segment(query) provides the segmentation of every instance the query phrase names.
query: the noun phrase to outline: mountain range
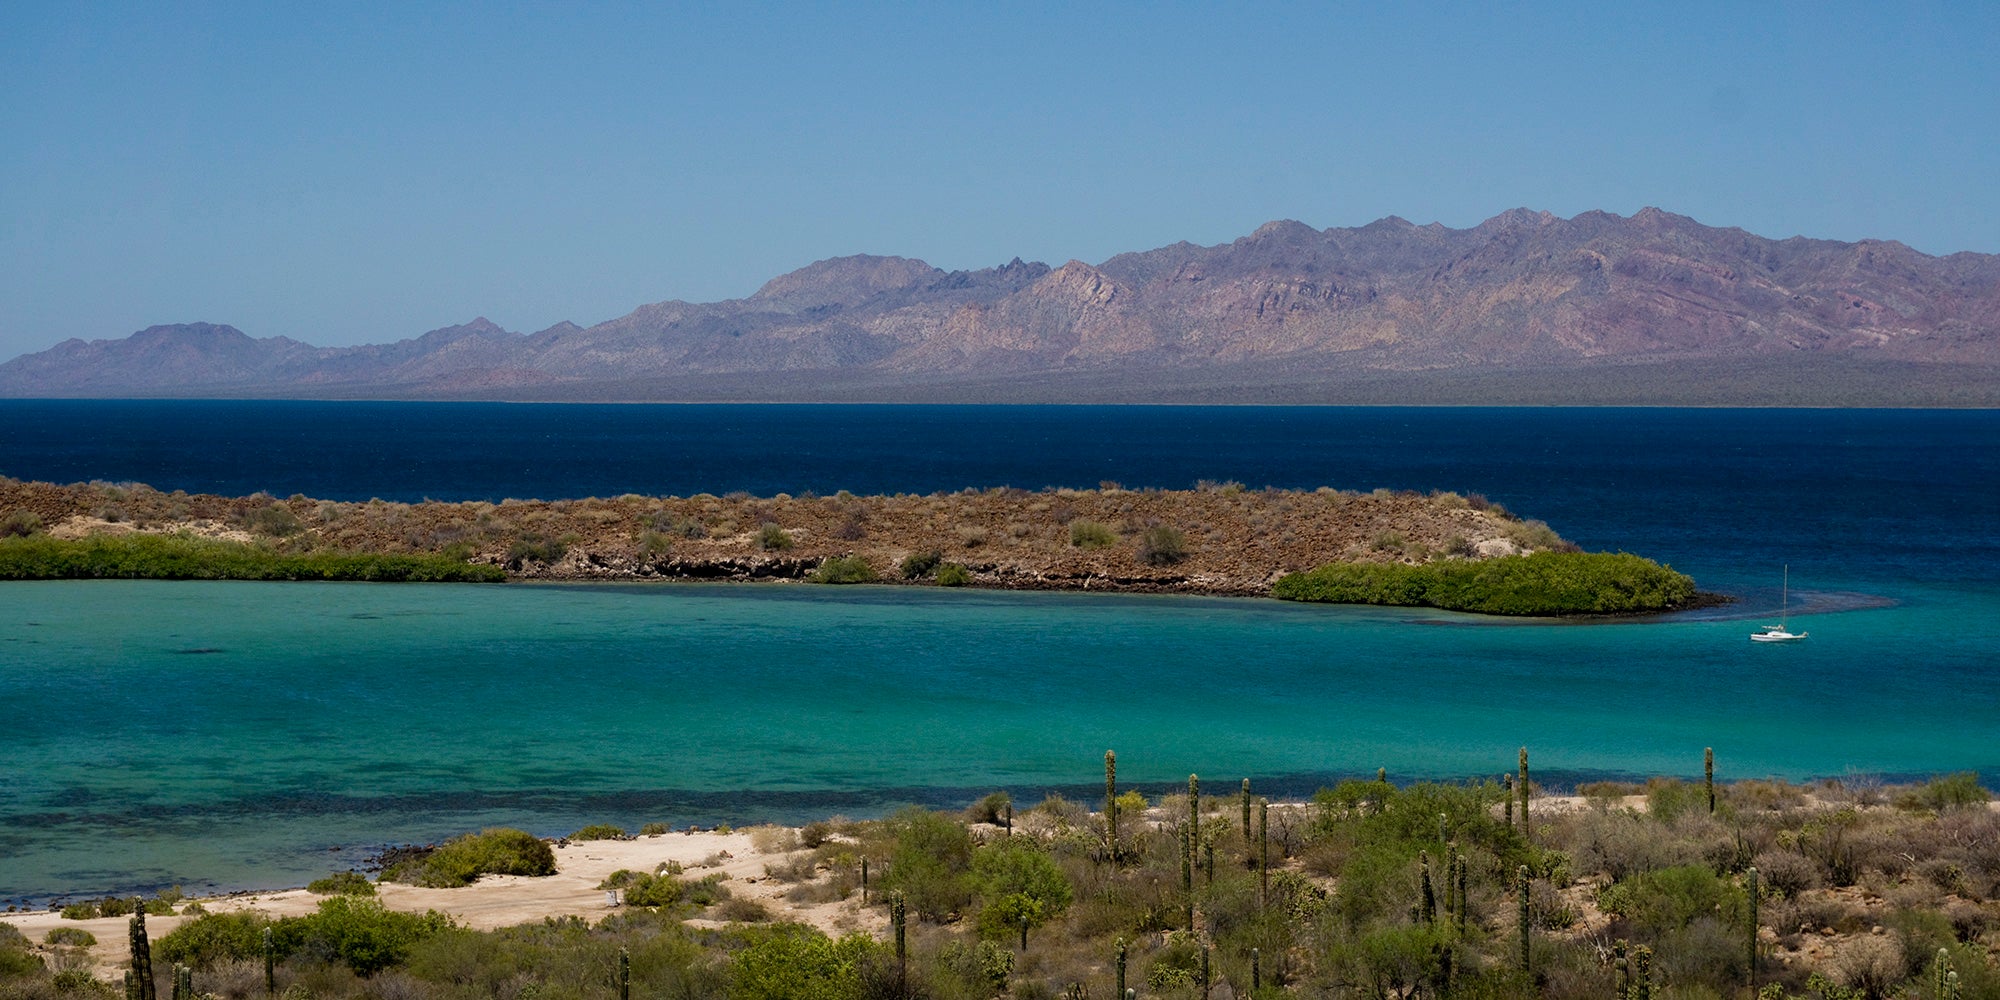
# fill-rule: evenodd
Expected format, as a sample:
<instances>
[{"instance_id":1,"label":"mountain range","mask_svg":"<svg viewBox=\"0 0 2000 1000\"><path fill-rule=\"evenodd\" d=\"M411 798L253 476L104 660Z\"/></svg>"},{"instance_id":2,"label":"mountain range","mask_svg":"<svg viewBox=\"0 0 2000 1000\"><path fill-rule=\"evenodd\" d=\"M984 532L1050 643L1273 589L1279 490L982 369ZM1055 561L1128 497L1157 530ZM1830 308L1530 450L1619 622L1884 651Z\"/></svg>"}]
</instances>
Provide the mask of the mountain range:
<instances>
[{"instance_id":1,"label":"mountain range","mask_svg":"<svg viewBox=\"0 0 2000 1000\"><path fill-rule=\"evenodd\" d=\"M1769 405L2000 405L2000 254L1926 255L1894 241L1774 240L1649 208L1628 217L1592 211L1567 219L1519 208L1463 230L1386 218L1362 227L1318 230L1294 221L1274 221L1227 245L1176 245L1055 267L1016 259L996 268L947 272L915 259L864 255L827 259L773 279L748 298L709 303L661 301L587 328L566 322L535 333L510 332L482 318L386 344L328 349L206 322L155 326L118 340L73 340L0 364L0 395L50 397L160 396L573 400L824 400L828 401L1622 403Z\"/></svg>"}]
</instances>

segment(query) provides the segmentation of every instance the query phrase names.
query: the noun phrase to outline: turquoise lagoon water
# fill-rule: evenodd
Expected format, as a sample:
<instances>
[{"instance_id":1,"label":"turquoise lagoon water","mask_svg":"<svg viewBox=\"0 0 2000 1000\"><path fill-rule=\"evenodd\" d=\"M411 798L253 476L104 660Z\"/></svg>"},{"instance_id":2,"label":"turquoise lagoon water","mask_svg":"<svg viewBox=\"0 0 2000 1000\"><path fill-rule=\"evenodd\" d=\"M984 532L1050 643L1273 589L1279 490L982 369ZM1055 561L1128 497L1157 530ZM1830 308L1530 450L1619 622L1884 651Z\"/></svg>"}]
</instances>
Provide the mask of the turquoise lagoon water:
<instances>
[{"instance_id":1,"label":"turquoise lagoon water","mask_svg":"<svg viewBox=\"0 0 2000 1000\"><path fill-rule=\"evenodd\" d=\"M925 492L1006 484L1186 488L1201 478L1283 486L1479 491L1593 549L1625 549L1661 559L1741 601L1720 611L1626 623L1554 624L1246 600L790 586L469 586L70 582L0 584L0 902L160 887L277 887L358 863L378 847L503 823L554 836L597 821L687 825L877 813L903 801L955 806L994 788L1091 796L1106 748L1119 750L1121 778L1163 789L1193 773L1288 794L1384 766L1397 780L1495 775L1527 744L1540 778L1698 773L1702 747L1714 746L1723 777L1917 776L1969 769L2000 778L2000 411L1206 407L539 406L484 404L0 400L0 473L25 479L143 481L159 488L407 500L700 492ZM1752 645L1746 635L1776 610L1787 563L1801 645Z\"/></svg>"},{"instance_id":2,"label":"turquoise lagoon water","mask_svg":"<svg viewBox=\"0 0 2000 1000\"><path fill-rule=\"evenodd\" d=\"M2000 693L1991 676L2000 625L1995 593L1908 587L1891 607L1848 593L1805 591L1807 643L1773 648L1746 641L1761 604L1651 621L1592 625L1504 622L1430 612L1305 606L1241 599L729 585L488 586L104 582L9 584L0 630L0 730L7 734L10 779L0 797L0 899L161 885L270 888L357 862L383 842L423 841L498 822L558 835L589 822L703 824L877 812L901 800L958 805L991 788L1082 793L1099 780L1102 751L1117 748L1124 780L1166 786L1192 773L1302 793L1333 777L1385 768L1400 779L1498 774L1524 744L1545 776L1696 774L1703 746L1715 746L1723 777L2000 772Z\"/></svg>"}]
</instances>

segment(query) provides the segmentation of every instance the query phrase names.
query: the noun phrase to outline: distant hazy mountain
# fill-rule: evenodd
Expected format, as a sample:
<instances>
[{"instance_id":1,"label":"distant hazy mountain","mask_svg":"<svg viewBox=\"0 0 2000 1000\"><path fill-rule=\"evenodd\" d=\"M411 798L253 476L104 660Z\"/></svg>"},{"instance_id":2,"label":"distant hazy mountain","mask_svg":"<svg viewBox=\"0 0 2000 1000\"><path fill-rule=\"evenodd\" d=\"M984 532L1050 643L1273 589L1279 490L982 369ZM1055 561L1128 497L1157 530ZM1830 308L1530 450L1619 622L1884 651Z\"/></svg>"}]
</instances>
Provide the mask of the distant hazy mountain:
<instances>
[{"instance_id":1,"label":"distant hazy mountain","mask_svg":"<svg viewBox=\"0 0 2000 1000\"><path fill-rule=\"evenodd\" d=\"M586 329L566 323L532 334L508 333L483 318L386 345L320 349L283 337L253 339L230 327L203 323L152 327L119 341L68 341L0 365L0 394L16 396L247 396L544 399L812 399L1088 401L1509 402L2000 404L2000 255L1928 256L1895 242L1765 238L1648 208L1629 218L1593 211L1568 220L1520 208L1463 231L1389 218L1359 228L1323 230L1275 221L1232 243L1206 248L1187 243L1055 268L1017 260L993 269L947 272L908 258L857 256L822 261L772 280L750 298L713 303L659 302Z\"/></svg>"}]
</instances>

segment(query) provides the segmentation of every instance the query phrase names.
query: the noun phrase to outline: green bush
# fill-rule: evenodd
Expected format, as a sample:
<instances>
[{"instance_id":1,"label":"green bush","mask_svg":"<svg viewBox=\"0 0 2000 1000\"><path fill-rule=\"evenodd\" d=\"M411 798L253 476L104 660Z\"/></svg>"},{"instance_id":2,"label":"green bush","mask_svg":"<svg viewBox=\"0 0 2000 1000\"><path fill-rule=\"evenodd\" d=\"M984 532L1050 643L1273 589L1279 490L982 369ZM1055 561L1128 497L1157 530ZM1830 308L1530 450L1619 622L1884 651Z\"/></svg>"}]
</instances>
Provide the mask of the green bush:
<instances>
[{"instance_id":1,"label":"green bush","mask_svg":"<svg viewBox=\"0 0 2000 1000\"><path fill-rule=\"evenodd\" d=\"M1980 785L1978 775L1973 772L1962 772L1935 778L1921 786L1896 797L1896 806L1907 809L1924 809L1940 812L1950 809L1984 805L1992 796Z\"/></svg>"},{"instance_id":2,"label":"green bush","mask_svg":"<svg viewBox=\"0 0 2000 1000\"><path fill-rule=\"evenodd\" d=\"M365 876L358 872L350 870L345 872L339 872L311 882L306 887L309 892L320 895L340 895L371 896L376 895L376 886Z\"/></svg>"},{"instance_id":3,"label":"green bush","mask_svg":"<svg viewBox=\"0 0 2000 1000\"><path fill-rule=\"evenodd\" d=\"M453 839L427 855L397 864L383 873L383 879L432 888L451 888L469 885L483 874L503 874L542 876L555 874L554 854L548 844L520 830L497 828Z\"/></svg>"},{"instance_id":4,"label":"green bush","mask_svg":"<svg viewBox=\"0 0 2000 1000\"><path fill-rule=\"evenodd\" d=\"M1164 566L1176 564L1184 560L1188 553L1184 534L1177 529L1166 526L1155 526L1146 529L1142 534L1137 554L1142 561L1153 566Z\"/></svg>"},{"instance_id":5,"label":"green bush","mask_svg":"<svg viewBox=\"0 0 2000 1000\"><path fill-rule=\"evenodd\" d=\"M207 914L186 922L154 943L155 952L165 963L179 963L199 968L261 956L263 930L272 923L260 915L244 912Z\"/></svg>"},{"instance_id":6,"label":"green bush","mask_svg":"<svg viewBox=\"0 0 2000 1000\"><path fill-rule=\"evenodd\" d=\"M962 564L953 562L942 564L937 571L936 578L938 585L946 587L959 587L969 585L972 580L972 575L969 569Z\"/></svg>"},{"instance_id":7,"label":"green bush","mask_svg":"<svg viewBox=\"0 0 2000 1000\"><path fill-rule=\"evenodd\" d=\"M629 877L623 883L623 900L626 905L648 907L669 907L684 903L696 907L705 907L730 897L727 889L721 884L726 877L720 873L712 874L699 880L685 881L668 872L654 874L622 872Z\"/></svg>"},{"instance_id":8,"label":"green bush","mask_svg":"<svg viewBox=\"0 0 2000 1000\"><path fill-rule=\"evenodd\" d=\"M615 825L602 823L587 825L571 834L568 839L576 841L607 840L620 840L627 839L627 833L623 828Z\"/></svg>"},{"instance_id":9,"label":"green bush","mask_svg":"<svg viewBox=\"0 0 2000 1000\"><path fill-rule=\"evenodd\" d=\"M856 1000L864 995L870 963L879 961L886 947L864 933L856 932L835 940L812 928L797 924L779 924L752 932L751 943L737 953L731 967L730 1000Z\"/></svg>"},{"instance_id":10,"label":"green bush","mask_svg":"<svg viewBox=\"0 0 2000 1000\"><path fill-rule=\"evenodd\" d=\"M25 537L40 534L43 529L43 523L40 517L32 511L15 510L0 518L0 537Z\"/></svg>"},{"instance_id":11,"label":"green bush","mask_svg":"<svg viewBox=\"0 0 2000 1000\"><path fill-rule=\"evenodd\" d=\"M1656 935L1683 929L1699 917L1712 916L1726 924L1741 923L1747 913L1747 895L1742 888L1721 878L1705 865L1682 865L1634 875L1605 888L1599 895L1599 907L1629 924L1637 934Z\"/></svg>"},{"instance_id":12,"label":"green bush","mask_svg":"<svg viewBox=\"0 0 2000 1000\"><path fill-rule=\"evenodd\" d=\"M907 555L900 564L900 573L905 580L915 580L924 578L936 572L941 562L941 553L935 550Z\"/></svg>"},{"instance_id":13,"label":"green bush","mask_svg":"<svg viewBox=\"0 0 2000 1000\"><path fill-rule=\"evenodd\" d=\"M292 556L254 545L185 535L134 534L66 540L42 536L0 539L0 579L189 579L399 581L424 582L498 582L506 578L499 567L469 564L443 556L344 553L324 551Z\"/></svg>"},{"instance_id":14,"label":"green bush","mask_svg":"<svg viewBox=\"0 0 2000 1000\"><path fill-rule=\"evenodd\" d=\"M828 557L808 577L809 582L823 584L853 584L873 582L877 579L877 574L865 556L855 555Z\"/></svg>"},{"instance_id":15,"label":"green bush","mask_svg":"<svg viewBox=\"0 0 2000 1000\"><path fill-rule=\"evenodd\" d=\"M1025 924L1033 929L1064 915L1073 900L1073 889L1061 866L1025 837L1013 837L977 849L972 856L971 872L983 903L977 921L982 932L998 937L1017 932Z\"/></svg>"},{"instance_id":16,"label":"green bush","mask_svg":"<svg viewBox=\"0 0 2000 1000\"><path fill-rule=\"evenodd\" d=\"M1087 549L1098 549L1112 546L1118 543L1118 536L1112 529L1102 523L1080 518L1069 525L1072 546Z\"/></svg>"},{"instance_id":17,"label":"green bush","mask_svg":"<svg viewBox=\"0 0 2000 1000\"><path fill-rule=\"evenodd\" d=\"M1372 563L1336 563L1281 578L1272 588L1273 597L1299 601L1433 607L1490 614L1529 615L1660 611L1686 604L1696 596L1693 580L1651 560L1624 553L1539 552L1529 555L1474 561L1454 560L1418 566Z\"/></svg>"},{"instance_id":18,"label":"green bush","mask_svg":"<svg viewBox=\"0 0 2000 1000\"><path fill-rule=\"evenodd\" d=\"M650 822L643 825L638 834L642 836L651 836L662 835L671 832L671 828L668 824L660 822Z\"/></svg>"},{"instance_id":19,"label":"green bush","mask_svg":"<svg viewBox=\"0 0 2000 1000\"><path fill-rule=\"evenodd\" d=\"M794 545L793 537L775 522L765 522L760 527L755 537L755 543L759 549L767 551L782 551L791 549Z\"/></svg>"},{"instance_id":20,"label":"green bush","mask_svg":"<svg viewBox=\"0 0 2000 1000\"><path fill-rule=\"evenodd\" d=\"M388 910L377 900L338 896L322 901L316 914L282 919L273 926L274 948L283 955L300 954L319 961L338 962L365 977L404 961L415 944L454 926L449 918L433 910L421 915Z\"/></svg>"},{"instance_id":21,"label":"green bush","mask_svg":"<svg viewBox=\"0 0 2000 1000\"><path fill-rule=\"evenodd\" d=\"M967 828L950 818L912 805L891 815L883 822L893 841L889 869L882 879L883 889L904 891L910 911L921 919L937 921L963 909L974 897L969 875L973 845Z\"/></svg>"},{"instance_id":22,"label":"green bush","mask_svg":"<svg viewBox=\"0 0 2000 1000\"><path fill-rule=\"evenodd\" d=\"M53 946L91 947L97 944L97 939L94 934L85 929L73 927L56 927L48 932L45 938L46 943Z\"/></svg>"}]
</instances>

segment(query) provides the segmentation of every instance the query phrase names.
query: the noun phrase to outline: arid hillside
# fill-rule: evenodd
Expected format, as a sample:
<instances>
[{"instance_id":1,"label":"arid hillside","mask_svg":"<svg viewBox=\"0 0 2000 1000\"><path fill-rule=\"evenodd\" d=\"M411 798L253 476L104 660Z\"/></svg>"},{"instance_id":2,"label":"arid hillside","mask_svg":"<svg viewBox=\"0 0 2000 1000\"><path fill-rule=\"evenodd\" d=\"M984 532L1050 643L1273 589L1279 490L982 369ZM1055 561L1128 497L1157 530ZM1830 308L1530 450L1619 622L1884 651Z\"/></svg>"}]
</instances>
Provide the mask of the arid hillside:
<instances>
[{"instance_id":1,"label":"arid hillside","mask_svg":"<svg viewBox=\"0 0 2000 1000\"><path fill-rule=\"evenodd\" d=\"M945 582L1014 589L1094 589L1263 595L1278 576L1338 560L1419 563L1442 559L1469 559L1568 547L1547 525L1518 518L1481 497L1442 493L1247 490L1232 482L1186 491L995 489L923 496L711 496L404 504L163 493L138 484L50 484L0 480L0 531L75 536L108 532L184 532L266 542L290 551L436 552L504 567L517 578L566 580L806 578L838 556L850 577L874 575L886 581Z\"/></svg>"}]
</instances>

